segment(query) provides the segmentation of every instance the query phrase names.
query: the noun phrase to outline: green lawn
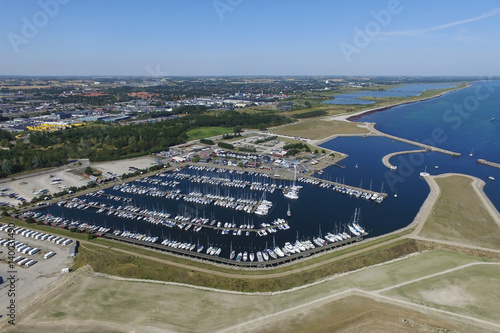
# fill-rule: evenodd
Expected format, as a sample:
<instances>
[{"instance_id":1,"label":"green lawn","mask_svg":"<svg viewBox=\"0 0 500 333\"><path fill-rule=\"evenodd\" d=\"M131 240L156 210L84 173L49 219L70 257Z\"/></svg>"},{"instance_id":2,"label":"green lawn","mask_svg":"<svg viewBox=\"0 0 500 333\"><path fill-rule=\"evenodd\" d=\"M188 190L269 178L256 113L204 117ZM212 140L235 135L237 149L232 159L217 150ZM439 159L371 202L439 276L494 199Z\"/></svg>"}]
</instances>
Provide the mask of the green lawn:
<instances>
[{"instance_id":1,"label":"green lawn","mask_svg":"<svg viewBox=\"0 0 500 333\"><path fill-rule=\"evenodd\" d=\"M187 132L188 136L188 140L194 140L211 137L214 136L221 135L233 132L233 128L221 127L203 127L195 129L194 129Z\"/></svg>"},{"instance_id":2,"label":"green lawn","mask_svg":"<svg viewBox=\"0 0 500 333\"><path fill-rule=\"evenodd\" d=\"M451 176L435 179L442 190L433 209L429 217L423 226L420 235L427 238L458 242L475 246L486 247L500 249L500 228L489 213L481 200L476 194L472 187L472 179L462 176Z\"/></svg>"}]
</instances>

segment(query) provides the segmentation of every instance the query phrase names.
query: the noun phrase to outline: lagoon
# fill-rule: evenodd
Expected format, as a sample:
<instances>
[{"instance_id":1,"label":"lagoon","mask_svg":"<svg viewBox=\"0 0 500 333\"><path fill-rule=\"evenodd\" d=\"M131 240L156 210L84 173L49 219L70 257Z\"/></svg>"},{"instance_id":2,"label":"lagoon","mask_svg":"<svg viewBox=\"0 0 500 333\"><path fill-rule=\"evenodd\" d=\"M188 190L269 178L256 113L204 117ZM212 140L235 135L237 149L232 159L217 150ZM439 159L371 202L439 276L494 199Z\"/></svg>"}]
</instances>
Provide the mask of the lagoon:
<instances>
[{"instance_id":1,"label":"lagoon","mask_svg":"<svg viewBox=\"0 0 500 333\"><path fill-rule=\"evenodd\" d=\"M371 104L375 103L374 101L361 99L359 98L368 97L380 98L385 97L402 97L419 96L423 92L427 90L438 89L451 88L456 85L452 83L435 83L431 84L409 84L381 91L364 91L353 93L339 94L334 96L334 99L323 102L329 104Z\"/></svg>"}]
</instances>

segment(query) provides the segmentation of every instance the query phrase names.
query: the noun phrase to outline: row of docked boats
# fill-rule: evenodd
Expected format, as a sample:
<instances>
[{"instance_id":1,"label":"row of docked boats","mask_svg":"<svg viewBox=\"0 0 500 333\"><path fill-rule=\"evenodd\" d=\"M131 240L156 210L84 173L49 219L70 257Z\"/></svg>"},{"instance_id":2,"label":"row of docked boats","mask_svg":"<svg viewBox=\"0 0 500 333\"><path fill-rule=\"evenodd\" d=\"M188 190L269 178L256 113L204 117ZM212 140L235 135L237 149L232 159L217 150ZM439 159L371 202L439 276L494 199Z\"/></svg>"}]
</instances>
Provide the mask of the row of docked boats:
<instances>
[{"instance_id":1,"label":"row of docked boats","mask_svg":"<svg viewBox=\"0 0 500 333\"><path fill-rule=\"evenodd\" d=\"M175 228L186 231L190 230L197 233L204 228L213 229L223 235L230 235L239 236L243 235L248 236L253 232L260 236L265 236L271 233L275 233L281 230L287 230L290 228L287 222L283 219L277 219L270 224L266 223L262 223L259 228L255 228L252 223L237 224L233 222L223 222L212 219L180 215L174 217L168 212L149 209L142 209L129 204L122 206L120 205L116 207L105 203L93 202L87 202L87 199L74 198L69 201L61 201L57 204L66 208L87 210L89 208L95 209L95 213L127 219L141 221L157 225L162 225L171 228ZM270 201L262 200L266 205L268 210L272 205Z\"/></svg>"},{"instance_id":2,"label":"row of docked boats","mask_svg":"<svg viewBox=\"0 0 500 333\"><path fill-rule=\"evenodd\" d=\"M191 192L183 195L179 189L168 191L162 191L155 187L151 188L132 184L124 184L122 185L116 185L113 189L129 194L144 195L156 197L165 197L166 199L177 200L183 199L184 202L195 203L203 205L209 205L213 204L214 206L221 207L238 211L243 211L249 214L254 213L258 215L267 215L268 211L272 205L272 203L268 201L265 202L247 198L237 198L229 196L224 196L210 193L204 194L200 192Z\"/></svg>"},{"instance_id":3,"label":"row of docked boats","mask_svg":"<svg viewBox=\"0 0 500 333\"><path fill-rule=\"evenodd\" d=\"M238 261L262 262L296 254L333 243L344 241L354 236L358 237L367 235L365 230L359 225L359 210L356 209L353 220L347 227L351 234L347 232L327 233L323 238L319 237L315 237L311 240L297 241L295 243L287 242L282 247L278 246L255 252L241 251L237 255L235 251L231 251L229 258ZM60 217L55 217L49 214L44 214L30 211L23 213L23 217L33 217L45 223L60 227L67 226L71 226L79 230L91 233L102 234L109 232L110 228L73 221L67 221ZM204 248L203 245L196 245L192 243L173 241L166 239L161 242L162 245L183 250L202 252ZM116 230L111 233L117 236L131 238L139 241L157 243L158 237L127 231ZM260 227L264 228L284 226L287 222L283 219L277 219L271 224L263 223ZM211 246L206 249L206 254L215 256L219 256L223 251L221 247ZM209 221L209 219L195 218L188 222L202 225L207 224L217 224L216 220ZM187 221L187 217L176 216L177 221ZM227 222L225 226L236 227L234 223L229 224ZM245 228L254 227L249 225L241 225L240 227Z\"/></svg>"},{"instance_id":4,"label":"row of docked boats","mask_svg":"<svg viewBox=\"0 0 500 333\"><path fill-rule=\"evenodd\" d=\"M299 193L302 186L295 185L291 185L291 186L285 188L283 192L285 197L291 199L295 200L299 198Z\"/></svg>"},{"instance_id":5,"label":"row of docked boats","mask_svg":"<svg viewBox=\"0 0 500 333\"><path fill-rule=\"evenodd\" d=\"M324 236L324 240L321 236L313 237L312 241L308 240L292 242L285 242L284 246L275 246L272 248L265 249L261 251L257 251L255 255L252 252L248 253L247 251L241 252L236 255L236 251L231 251L229 258L238 261L247 261L247 259L253 262L255 257L260 262L281 258L308 251L316 248L317 247L322 247L331 244L348 240L353 237L359 237L367 235L367 233L357 222L353 222L347 225L350 233L346 231L333 233L329 232Z\"/></svg>"},{"instance_id":6,"label":"row of docked boats","mask_svg":"<svg viewBox=\"0 0 500 333\"><path fill-rule=\"evenodd\" d=\"M309 184L318 186L324 188L331 189L340 193L349 195L354 197L373 201L377 203L381 203L384 199L384 197L382 194L374 192L369 192L356 189L341 185L334 185L327 182L323 182L318 180L304 177L300 177L298 181Z\"/></svg>"},{"instance_id":7,"label":"row of docked boats","mask_svg":"<svg viewBox=\"0 0 500 333\"><path fill-rule=\"evenodd\" d=\"M166 239L161 242L161 246L162 245L177 249L189 251L195 251L195 249L197 253L203 253L204 247L204 245L198 245L193 243L177 241L168 239ZM222 252L222 248L214 246L210 246L206 249L205 254L209 255L216 256L218 257L221 253Z\"/></svg>"},{"instance_id":8,"label":"row of docked boats","mask_svg":"<svg viewBox=\"0 0 500 333\"><path fill-rule=\"evenodd\" d=\"M134 239L140 241L152 243L156 243L159 238L160 237L153 236L149 236L144 234L127 231L115 230L112 235L128 238Z\"/></svg>"},{"instance_id":9,"label":"row of docked boats","mask_svg":"<svg viewBox=\"0 0 500 333\"><path fill-rule=\"evenodd\" d=\"M98 235L102 235L110 232L111 228L106 227L87 223L85 222L70 220L63 217L55 216L49 213L44 214L40 212L36 211L27 211L22 213L20 217L23 219L29 218L29 217L33 218L37 221L40 221L44 224L54 227L82 232L90 233Z\"/></svg>"},{"instance_id":10,"label":"row of docked boats","mask_svg":"<svg viewBox=\"0 0 500 333\"><path fill-rule=\"evenodd\" d=\"M167 246L172 248L185 250L190 251L194 251L195 249L199 253L204 249L203 245L197 247L197 245L193 243L183 242L166 239L164 239L161 243L161 245Z\"/></svg>"},{"instance_id":11,"label":"row of docked boats","mask_svg":"<svg viewBox=\"0 0 500 333\"><path fill-rule=\"evenodd\" d=\"M274 183L265 182L256 180L246 180L241 177L237 177L231 174L233 173L229 169L229 176L222 171L227 169L217 169L219 172L213 172L212 168L208 168L206 172L201 175L197 173L189 173L185 170L179 170L179 172L175 172L173 176L176 179L187 180L192 183L201 184L207 184L217 186L240 188L248 188L252 190L269 192L273 193L279 186ZM250 176L259 178L264 177L269 178L268 174L261 173L249 172ZM198 166L194 166L190 165L188 169L201 168ZM237 174L243 175L246 171L242 171Z\"/></svg>"}]
</instances>

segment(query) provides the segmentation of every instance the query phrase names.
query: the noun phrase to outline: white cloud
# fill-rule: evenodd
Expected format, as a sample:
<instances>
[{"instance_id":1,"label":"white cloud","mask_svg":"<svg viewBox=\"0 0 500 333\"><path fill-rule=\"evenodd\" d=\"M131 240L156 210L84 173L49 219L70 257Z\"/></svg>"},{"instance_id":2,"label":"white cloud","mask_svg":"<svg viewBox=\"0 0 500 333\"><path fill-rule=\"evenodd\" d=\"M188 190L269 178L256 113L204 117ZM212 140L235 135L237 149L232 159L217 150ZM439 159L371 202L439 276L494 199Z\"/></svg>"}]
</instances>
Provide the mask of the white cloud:
<instances>
[{"instance_id":1,"label":"white cloud","mask_svg":"<svg viewBox=\"0 0 500 333\"><path fill-rule=\"evenodd\" d=\"M444 29L472 22L481 20L495 15L500 12L500 7L499 7L491 11L480 15L479 16L463 20L457 21L428 28L401 31L397 31L381 32L381 35L398 36L419 36L427 33Z\"/></svg>"}]
</instances>

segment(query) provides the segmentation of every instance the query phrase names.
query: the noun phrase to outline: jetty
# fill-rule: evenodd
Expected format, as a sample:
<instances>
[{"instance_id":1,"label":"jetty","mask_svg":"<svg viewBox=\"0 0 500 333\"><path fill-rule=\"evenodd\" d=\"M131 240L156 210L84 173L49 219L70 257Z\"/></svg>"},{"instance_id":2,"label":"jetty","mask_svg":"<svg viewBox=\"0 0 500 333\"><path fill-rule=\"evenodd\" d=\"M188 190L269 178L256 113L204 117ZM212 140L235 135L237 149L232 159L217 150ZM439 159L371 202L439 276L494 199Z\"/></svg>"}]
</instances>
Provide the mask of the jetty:
<instances>
[{"instance_id":1,"label":"jetty","mask_svg":"<svg viewBox=\"0 0 500 333\"><path fill-rule=\"evenodd\" d=\"M419 153L427 152L427 150L426 149L422 149L420 150L412 150L396 152L385 155L382 159L383 164L388 168L392 170L396 170L397 168L397 166L393 165L390 163L390 159L395 156L400 155L406 154Z\"/></svg>"},{"instance_id":2,"label":"jetty","mask_svg":"<svg viewBox=\"0 0 500 333\"><path fill-rule=\"evenodd\" d=\"M491 162L483 159L479 159L478 158L477 163L487 165L492 167L499 168L500 170L500 165L499 163Z\"/></svg>"},{"instance_id":3,"label":"jetty","mask_svg":"<svg viewBox=\"0 0 500 333\"><path fill-rule=\"evenodd\" d=\"M456 157L460 157L462 153L459 153L444 149L436 147L422 143L406 139L405 139L395 136L383 133L380 133L383 135L391 139L396 140L403 142L421 147L428 151L433 151L438 152Z\"/></svg>"},{"instance_id":4,"label":"jetty","mask_svg":"<svg viewBox=\"0 0 500 333\"><path fill-rule=\"evenodd\" d=\"M353 194L358 193L362 194L363 193L370 194L370 198L374 193L379 197L387 198L387 193L383 193L348 185L343 184L335 182L328 180L316 178L316 177L309 176L307 177L303 177L298 180L300 181L304 181L304 179L309 179L313 182L310 184L316 185L327 184L331 185L335 189L339 190L345 189L346 191L341 193L346 193ZM355 195L358 197L360 196Z\"/></svg>"}]
</instances>

